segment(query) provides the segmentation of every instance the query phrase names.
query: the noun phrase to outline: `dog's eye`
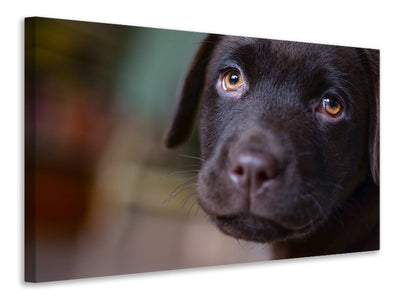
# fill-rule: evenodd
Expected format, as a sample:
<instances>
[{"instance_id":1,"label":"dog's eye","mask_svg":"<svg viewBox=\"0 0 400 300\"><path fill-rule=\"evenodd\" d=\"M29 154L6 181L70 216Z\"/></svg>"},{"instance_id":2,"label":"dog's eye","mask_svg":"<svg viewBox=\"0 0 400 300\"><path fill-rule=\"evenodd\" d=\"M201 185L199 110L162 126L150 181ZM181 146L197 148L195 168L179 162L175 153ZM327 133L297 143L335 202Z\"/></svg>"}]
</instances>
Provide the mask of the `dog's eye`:
<instances>
[{"instance_id":1,"label":"dog's eye","mask_svg":"<svg viewBox=\"0 0 400 300\"><path fill-rule=\"evenodd\" d=\"M223 76L222 81L222 85L223 89L227 91L231 91L235 90L241 86L243 79L242 81L242 76L239 70L235 69L234 69L227 71Z\"/></svg>"},{"instance_id":2,"label":"dog's eye","mask_svg":"<svg viewBox=\"0 0 400 300\"><path fill-rule=\"evenodd\" d=\"M334 117L338 117L341 113L343 109L343 106L341 101L336 97L331 95L326 95L322 100L322 107L325 113L326 112L329 116Z\"/></svg>"}]
</instances>

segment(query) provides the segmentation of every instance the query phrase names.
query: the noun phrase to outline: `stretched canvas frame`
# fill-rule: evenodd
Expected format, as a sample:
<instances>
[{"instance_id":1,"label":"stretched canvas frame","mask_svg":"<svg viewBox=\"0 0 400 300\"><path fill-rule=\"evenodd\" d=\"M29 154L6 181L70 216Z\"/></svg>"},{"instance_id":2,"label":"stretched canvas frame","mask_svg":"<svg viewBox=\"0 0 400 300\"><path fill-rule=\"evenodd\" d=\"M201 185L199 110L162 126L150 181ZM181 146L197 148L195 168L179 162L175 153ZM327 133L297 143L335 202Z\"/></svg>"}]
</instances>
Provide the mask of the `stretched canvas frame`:
<instances>
[{"instance_id":1,"label":"stretched canvas frame","mask_svg":"<svg viewBox=\"0 0 400 300\"><path fill-rule=\"evenodd\" d=\"M43 18L26 18L25 24L25 281L37 282L198 267L268 260L272 258L265 243L246 242L224 235L211 224L196 201L196 173L201 165L197 132L193 133L188 143L170 153L161 149L160 143L187 73L197 51L207 34ZM379 190L374 189L376 196L372 206L374 213L379 215ZM368 250L378 250L379 243ZM379 117L379 105L374 115Z\"/></svg>"}]
</instances>

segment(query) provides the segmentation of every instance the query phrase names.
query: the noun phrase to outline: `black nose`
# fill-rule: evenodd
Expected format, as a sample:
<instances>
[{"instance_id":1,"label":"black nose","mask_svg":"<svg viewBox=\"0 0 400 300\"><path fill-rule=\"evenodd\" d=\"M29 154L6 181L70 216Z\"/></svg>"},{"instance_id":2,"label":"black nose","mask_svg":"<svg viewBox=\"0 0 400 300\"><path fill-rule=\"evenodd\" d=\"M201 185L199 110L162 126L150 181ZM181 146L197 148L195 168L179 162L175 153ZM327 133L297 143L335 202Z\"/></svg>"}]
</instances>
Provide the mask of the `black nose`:
<instances>
[{"instance_id":1,"label":"black nose","mask_svg":"<svg viewBox=\"0 0 400 300\"><path fill-rule=\"evenodd\" d=\"M273 156L266 154L246 150L242 150L235 154L231 162L230 176L233 182L238 185L243 189L250 189L251 192L256 192L263 187L265 183L269 182L276 178L278 171L278 162Z\"/></svg>"}]
</instances>

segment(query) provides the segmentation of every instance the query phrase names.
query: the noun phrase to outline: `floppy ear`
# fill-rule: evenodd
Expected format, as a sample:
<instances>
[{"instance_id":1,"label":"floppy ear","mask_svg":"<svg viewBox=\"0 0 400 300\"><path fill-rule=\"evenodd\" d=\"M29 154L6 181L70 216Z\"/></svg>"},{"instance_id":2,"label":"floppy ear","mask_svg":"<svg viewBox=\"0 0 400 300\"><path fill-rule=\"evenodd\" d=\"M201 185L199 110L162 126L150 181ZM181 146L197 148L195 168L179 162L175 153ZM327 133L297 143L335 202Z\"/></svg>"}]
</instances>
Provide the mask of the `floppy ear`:
<instances>
[{"instance_id":1,"label":"floppy ear","mask_svg":"<svg viewBox=\"0 0 400 300\"><path fill-rule=\"evenodd\" d=\"M164 134L162 144L166 149L175 147L183 143L189 136L191 132L199 104L205 80L205 72L212 52L219 37L218 35L209 35L202 43L193 61L185 80L178 103L171 121Z\"/></svg>"},{"instance_id":2,"label":"floppy ear","mask_svg":"<svg viewBox=\"0 0 400 300\"><path fill-rule=\"evenodd\" d=\"M367 74L370 92L369 103L369 152L371 173L374 181L379 186L379 165L380 143L380 110L379 105L380 101L379 98L380 88L379 69L380 55L379 50L364 49L365 60L367 65Z\"/></svg>"}]
</instances>

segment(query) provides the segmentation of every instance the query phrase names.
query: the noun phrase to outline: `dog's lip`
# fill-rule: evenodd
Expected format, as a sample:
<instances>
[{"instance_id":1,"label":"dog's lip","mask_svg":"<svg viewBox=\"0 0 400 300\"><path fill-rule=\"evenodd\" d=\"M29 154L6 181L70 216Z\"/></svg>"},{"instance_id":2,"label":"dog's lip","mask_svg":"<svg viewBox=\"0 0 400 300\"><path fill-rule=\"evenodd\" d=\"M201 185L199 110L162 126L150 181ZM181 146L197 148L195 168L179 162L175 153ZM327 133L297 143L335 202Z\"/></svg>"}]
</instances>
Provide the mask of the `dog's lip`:
<instances>
[{"instance_id":1,"label":"dog's lip","mask_svg":"<svg viewBox=\"0 0 400 300\"><path fill-rule=\"evenodd\" d=\"M223 222L233 222L237 221L250 222L256 221L263 222L270 222L283 229L294 232L299 232L308 231L315 224L319 222L319 218L314 218L303 224L295 224L288 222L283 221L278 219L273 216L268 216L270 217L263 216L249 212L243 212L238 214L213 216L214 218Z\"/></svg>"},{"instance_id":2,"label":"dog's lip","mask_svg":"<svg viewBox=\"0 0 400 300\"><path fill-rule=\"evenodd\" d=\"M269 242L279 240L283 240L293 235L293 231L289 230L286 228L271 220L248 214L243 213L238 215L222 216L210 216L214 222L220 229L224 233L240 239L259 242Z\"/></svg>"},{"instance_id":3,"label":"dog's lip","mask_svg":"<svg viewBox=\"0 0 400 300\"><path fill-rule=\"evenodd\" d=\"M283 227L290 230L295 231L301 231L306 230L313 226L313 224L317 223L319 218L311 219L307 222L302 224L296 224L288 222L285 222L281 220L278 220L274 218L270 218L270 220L271 220Z\"/></svg>"},{"instance_id":4,"label":"dog's lip","mask_svg":"<svg viewBox=\"0 0 400 300\"><path fill-rule=\"evenodd\" d=\"M242 221L251 223L252 221L261 222L269 222L273 223L282 228L289 231L298 232L308 231L311 228L316 224L320 223L322 216L317 216L308 219L303 222L296 219L296 215L291 216L289 215L278 215L271 211L267 213L261 214L256 210L252 210L251 206L246 206L250 203L250 199L246 199L248 200L242 202L246 205L225 211L215 211L211 209L200 201L199 203L203 210L210 216L215 219L225 223L237 223L237 221Z\"/></svg>"}]
</instances>

